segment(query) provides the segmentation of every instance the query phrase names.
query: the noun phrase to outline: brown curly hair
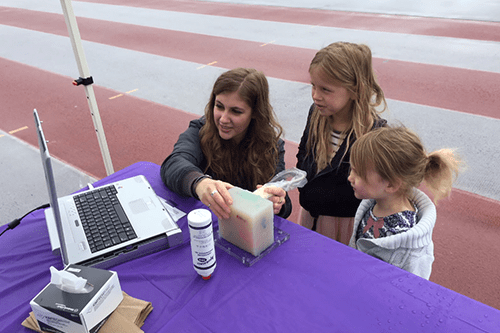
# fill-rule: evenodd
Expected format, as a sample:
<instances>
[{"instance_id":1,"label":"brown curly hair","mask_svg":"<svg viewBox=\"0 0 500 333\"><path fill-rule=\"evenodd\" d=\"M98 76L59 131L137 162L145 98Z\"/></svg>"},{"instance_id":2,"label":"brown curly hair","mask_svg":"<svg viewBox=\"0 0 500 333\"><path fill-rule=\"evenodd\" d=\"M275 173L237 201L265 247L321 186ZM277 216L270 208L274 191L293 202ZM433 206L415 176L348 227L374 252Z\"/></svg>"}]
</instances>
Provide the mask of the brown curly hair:
<instances>
[{"instance_id":1,"label":"brown curly hair","mask_svg":"<svg viewBox=\"0 0 500 333\"><path fill-rule=\"evenodd\" d=\"M263 73L254 69L237 68L221 74L214 84L209 101L205 108L206 123L200 131L200 139L202 150L207 160L207 167L205 172L210 168L218 180L222 180L249 190L254 190L258 184L263 184L269 181L275 173L278 155L278 142L283 131L277 120L269 99L269 87L267 79ZM245 136L241 142L236 144L230 140L224 140L220 137L215 123L213 110L215 105L216 96L220 94L237 92L241 99L249 105L252 111L251 121Z\"/></svg>"}]
</instances>

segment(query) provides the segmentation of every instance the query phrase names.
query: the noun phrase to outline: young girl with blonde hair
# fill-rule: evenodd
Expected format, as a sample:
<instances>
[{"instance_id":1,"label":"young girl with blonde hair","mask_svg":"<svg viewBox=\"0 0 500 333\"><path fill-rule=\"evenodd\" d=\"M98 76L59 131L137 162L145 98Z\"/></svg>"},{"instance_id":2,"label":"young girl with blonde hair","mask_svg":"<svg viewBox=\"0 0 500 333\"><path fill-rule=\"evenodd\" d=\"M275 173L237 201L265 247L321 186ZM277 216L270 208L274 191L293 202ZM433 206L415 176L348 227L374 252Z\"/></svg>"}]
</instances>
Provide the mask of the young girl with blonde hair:
<instances>
[{"instance_id":1,"label":"young girl with blonde hair","mask_svg":"<svg viewBox=\"0 0 500 333\"><path fill-rule=\"evenodd\" d=\"M403 127L385 127L373 131L363 136L354 143L350 154L351 169L349 177L356 197L363 200L356 213L352 236L349 245L371 255L424 278L429 279L434 258L433 251L432 233L436 220L435 202L449 196L452 189L452 185L459 171L460 161L452 149L443 149L427 154L418 136L413 132ZM435 198L433 203L426 194L416 188L423 182Z\"/></svg>"},{"instance_id":2,"label":"young girl with blonde hair","mask_svg":"<svg viewBox=\"0 0 500 333\"><path fill-rule=\"evenodd\" d=\"M379 113L386 109L386 103L383 92L376 80L372 67L372 55L369 46L343 42L331 44L317 52L310 65L309 70L311 80L313 104L310 108L306 126L299 146L297 167L307 172L308 183L300 189L299 199L301 207L298 223L347 245L351 235L355 212L361 201L354 196L352 188L347 180L349 169L349 156L350 148L357 138L375 128L385 125L386 121L380 118Z\"/></svg>"}]
</instances>

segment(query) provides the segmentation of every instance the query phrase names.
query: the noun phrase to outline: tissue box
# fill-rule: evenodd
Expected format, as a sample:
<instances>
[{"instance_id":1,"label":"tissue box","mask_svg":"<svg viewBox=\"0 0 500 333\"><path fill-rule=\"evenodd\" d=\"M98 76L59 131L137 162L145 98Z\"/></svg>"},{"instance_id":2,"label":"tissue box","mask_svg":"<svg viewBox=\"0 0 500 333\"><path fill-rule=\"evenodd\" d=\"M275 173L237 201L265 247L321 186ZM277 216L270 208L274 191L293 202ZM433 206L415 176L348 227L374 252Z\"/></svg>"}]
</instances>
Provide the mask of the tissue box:
<instances>
[{"instance_id":1,"label":"tissue box","mask_svg":"<svg viewBox=\"0 0 500 333\"><path fill-rule=\"evenodd\" d=\"M255 256L257 256L274 242L274 219L273 206L272 202L257 195L237 187L229 189L233 202L229 219L219 219L219 234L222 238Z\"/></svg>"},{"instance_id":2,"label":"tissue box","mask_svg":"<svg viewBox=\"0 0 500 333\"><path fill-rule=\"evenodd\" d=\"M102 326L111 313L115 310L122 300L123 296L116 271L115 272L89 267L76 265L70 265L64 270L74 274L87 280L87 288L90 291L86 293L72 293L61 290L55 284L48 284L30 303L32 309L41 330L48 332L94 333Z\"/></svg>"}]
</instances>

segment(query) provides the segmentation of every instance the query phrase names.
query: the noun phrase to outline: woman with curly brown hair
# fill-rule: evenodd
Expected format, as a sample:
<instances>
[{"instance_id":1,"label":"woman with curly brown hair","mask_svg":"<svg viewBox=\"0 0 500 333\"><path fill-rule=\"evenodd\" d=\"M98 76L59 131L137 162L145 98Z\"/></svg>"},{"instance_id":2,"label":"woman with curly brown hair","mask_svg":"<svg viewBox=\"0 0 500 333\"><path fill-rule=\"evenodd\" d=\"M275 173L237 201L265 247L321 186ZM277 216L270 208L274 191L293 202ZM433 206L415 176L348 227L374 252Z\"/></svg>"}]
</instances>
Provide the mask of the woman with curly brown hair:
<instances>
[{"instance_id":1,"label":"woman with curly brown hair","mask_svg":"<svg viewBox=\"0 0 500 333\"><path fill-rule=\"evenodd\" d=\"M215 83L203 117L190 122L188 129L180 135L172 153L164 161L161 168L161 178L169 189L183 196L191 196L200 200L206 205L220 218L228 218L232 201L228 189L234 186L253 191L272 179L274 175L285 169L284 154L284 141L280 138L282 131L269 100L269 89L268 82L264 74L254 69L238 68L226 72L219 76ZM264 190L273 196L269 198L273 203L274 213L286 218L291 214L291 202L285 191L276 187L269 187Z\"/></svg>"}]
</instances>

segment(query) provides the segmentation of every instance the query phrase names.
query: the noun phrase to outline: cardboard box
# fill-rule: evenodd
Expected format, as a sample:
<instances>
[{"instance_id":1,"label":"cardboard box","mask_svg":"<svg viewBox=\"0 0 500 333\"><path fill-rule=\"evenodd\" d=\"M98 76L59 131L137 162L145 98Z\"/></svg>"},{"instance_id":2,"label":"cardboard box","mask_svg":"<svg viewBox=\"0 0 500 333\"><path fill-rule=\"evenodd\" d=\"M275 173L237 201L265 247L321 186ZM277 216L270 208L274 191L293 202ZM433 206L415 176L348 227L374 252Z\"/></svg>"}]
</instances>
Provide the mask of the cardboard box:
<instances>
[{"instance_id":1,"label":"cardboard box","mask_svg":"<svg viewBox=\"0 0 500 333\"><path fill-rule=\"evenodd\" d=\"M123 296L116 272L76 265L70 265L64 270L87 280L86 289L90 290L85 293L72 293L62 290L54 284L49 283L30 303L40 329L47 332L95 333L101 327L109 316L117 307L121 303Z\"/></svg>"}]
</instances>

